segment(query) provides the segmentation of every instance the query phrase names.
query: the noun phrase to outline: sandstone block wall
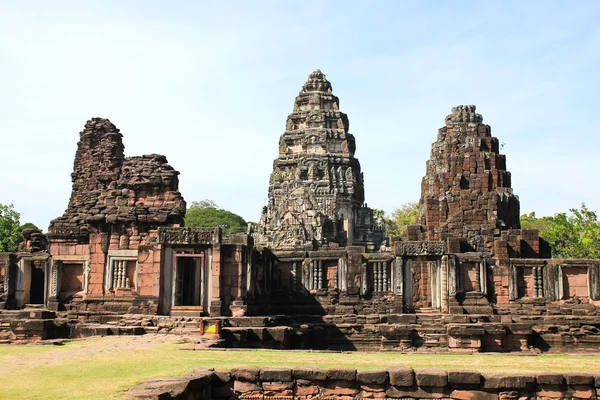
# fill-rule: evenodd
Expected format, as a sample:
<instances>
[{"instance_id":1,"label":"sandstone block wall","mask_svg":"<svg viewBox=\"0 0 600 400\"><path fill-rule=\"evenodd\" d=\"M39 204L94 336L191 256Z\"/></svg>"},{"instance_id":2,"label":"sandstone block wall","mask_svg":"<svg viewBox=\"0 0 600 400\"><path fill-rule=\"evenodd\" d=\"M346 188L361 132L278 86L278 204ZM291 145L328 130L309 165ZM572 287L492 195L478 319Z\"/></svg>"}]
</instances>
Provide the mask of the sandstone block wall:
<instances>
[{"instance_id":1,"label":"sandstone block wall","mask_svg":"<svg viewBox=\"0 0 600 400\"><path fill-rule=\"evenodd\" d=\"M197 371L189 377L147 381L125 393L127 398L194 399L307 399L400 399L463 399L484 400L509 399L597 399L600 388L600 372L594 374L578 373L529 373L500 375L479 373L475 371L447 371L435 369L421 369L416 371L409 367L400 366L378 371L358 371L354 369L332 369L326 370L302 367L292 368L270 368L248 367L235 368L229 371Z\"/></svg>"},{"instance_id":2,"label":"sandstone block wall","mask_svg":"<svg viewBox=\"0 0 600 400\"><path fill-rule=\"evenodd\" d=\"M419 222L424 230L414 229L408 231L408 240L446 240L453 237L460 238L466 246L456 249L451 247L450 251L478 251L490 255L502 251L499 244L494 247L494 238L502 236L504 247L514 243L502 233L506 230L520 229L519 198L512 193L510 172L506 171L506 157L500 153L499 139L491 136L491 129L489 125L484 125L482 116L475 112L476 107L472 105L454 107L451 114L446 117L446 125L439 130L437 140L432 144L431 156L427 163L426 174L422 181ZM534 257L539 255L539 244L533 243L536 239L525 235L527 240L532 241L530 247ZM511 246L518 248L513 250L520 254L518 246Z\"/></svg>"}]
</instances>

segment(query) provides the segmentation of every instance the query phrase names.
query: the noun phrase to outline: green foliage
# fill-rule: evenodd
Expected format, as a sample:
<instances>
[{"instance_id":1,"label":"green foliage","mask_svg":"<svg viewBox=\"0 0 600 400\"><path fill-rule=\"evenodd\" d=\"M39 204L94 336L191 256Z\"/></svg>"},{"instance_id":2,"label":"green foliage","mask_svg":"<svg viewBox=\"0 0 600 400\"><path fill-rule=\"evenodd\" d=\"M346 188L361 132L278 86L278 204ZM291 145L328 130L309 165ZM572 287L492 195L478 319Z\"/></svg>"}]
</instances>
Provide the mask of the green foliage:
<instances>
[{"instance_id":1,"label":"green foliage","mask_svg":"<svg viewBox=\"0 0 600 400\"><path fill-rule=\"evenodd\" d=\"M386 224L387 220L385 216L385 212L383 210L379 209L373 209L373 220L374 226L376 229L380 229L384 227Z\"/></svg>"},{"instance_id":2,"label":"green foliage","mask_svg":"<svg viewBox=\"0 0 600 400\"><path fill-rule=\"evenodd\" d=\"M247 222L241 216L226 210L220 209L214 201L208 199L199 202L193 201L191 206L187 210L185 218L185 225L191 227L213 227L220 226L224 234L245 233L247 228Z\"/></svg>"},{"instance_id":3,"label":"green foliage","mask_svg":"<svg viewBox=\"0 0 600 400\"><path fill-rule=\"evenodd\" d=\"M198 201L192 201L192 206L191 204L190 208L198 208L203 209L210 208L219 209L219 208L215 201L208 199L204 199L206 200Z\"/></svg>"},{"instance_id":4,"label":"green foliage","mask_svg":"<svg viewBox=\"0 0 600 400\"><path fill-rule=\"evenodd\" d=\"M34 224L30 222L27 222L19 227L19 231L21 231L21 232L26 229L34 229L39 230L39 228Z\"/></svg>"},{"instance_id":5,"label":"green foliage","mask_svg":"<svg viewBox=\"0 0 600 400\"><path fill-rule=\"evenodd\" d=\"M521 216L521 225L523 229L536 229L540 231L540 236L548 242L552 248L552 254L554 258L600 258L600 223L597 219L597 214L587 208L583 203L579 209L570 209L570 216L565 213L560 213L556 214L552 217L545 217L537 218L533 212L529 214Z\"/></svg>"},{"instance_id":6,"label":"green foliage","mask_svg":"<svg viewBox=\"0 0 600 400\"><path fill-rule=\"evenodd\" d=\"M391 243L400 239L402 235L407 229L408 226L416 223L419 213L419 206L417 202L406 202L399 208L395 208L389 219L386 220L386 231Z\"/></svg>"},{"instance_id":7,"label":"green foliage","mask_svg":"<svg viewBox=\"0 0 600 400\"><path fill-rule=\"evenodd\" d=\"M11 204L7 206L0 203L0 252L10 252L18 250L18 245L22 238L20 227L20 214L14 210L14 206Z\"/></svg>"}]
</instances>

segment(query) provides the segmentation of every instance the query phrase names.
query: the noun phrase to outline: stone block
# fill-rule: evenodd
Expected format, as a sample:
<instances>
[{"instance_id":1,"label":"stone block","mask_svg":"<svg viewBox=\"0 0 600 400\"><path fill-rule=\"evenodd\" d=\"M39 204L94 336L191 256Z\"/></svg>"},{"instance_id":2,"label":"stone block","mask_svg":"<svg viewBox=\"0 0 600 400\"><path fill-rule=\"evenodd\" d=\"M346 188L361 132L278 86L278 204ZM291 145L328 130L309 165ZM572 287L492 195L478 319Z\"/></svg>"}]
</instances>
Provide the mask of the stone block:
<instances>
[{"instance_id":1,"label":"stone block","mask_svg":"<svg viewBox=\"0 0 600 400\"><path fill-rule=\"evenodd\" d=\"M308 381L323 381L327 379L327 370L316 368L301 367L297 367L292 370L292 375L293 373L295 379L304 379Z\"/></svg>"},{"instance_id":2,"label":"stone block","mask_svg":"<svg viewBox=\"0 0 600 400\"><path fill-rule=\"evenodd\" d=\"M541 373L536 376L537 384L540 385L561 385L565 383L564 375L559 373Z\"/></svg>"},{"instance_id":3,"label":"stone block","mask_svg":"<svg viewBox=\"0 0 600 400\"><path fill-rule=\"evenodd\" d=\"M382 385L388 383L388 375L387 371L363 371L357 373L357 378L356 376L357 381L361 384L375 384Z\"/></svg>"},{"instance_id":4,"label":"stone block","mask_svg":"<svg viewBox=\"0 0 600 400\"><path fill-rule=\"evenodd\" d=\"M571 386L575 385L579 385L594 386L594 377L590 374L580 373L569 373L565 375L565 379L567 384Z\"/></svg>"},{"instance_id":5,"label":"stone block","mask_svg":"<svg viewBox=\"0 0 600 400\"><path fill-rule=\"evenodd\" d=\"M237 379L234 383L234 387L233 389L235 393L243 394L252 393L260 393L262 392L262 388L255 383L253 382L249 382L238 380Z\"/></svg>"},{"instance_id":6,"label":"stone block","mask_svg":"<svg viewBox=\"0 0 600 400\"><path fill-rule=\"evenodd\" d=\"M327 371L322 369L314 368L303 367L293 368L293 375L295 379L300 379L310 381L323 381L327 379Z\"/></svg>"},{"instance_id":7,"label":"stone block","mask_svg":"<svg viewBox=\"0 0 600 400\"><path fill-rule=\"evenodd\" d=\"M355 386L355 382L348 380L332 380L326 381L323 385L323 397L328 399L328 396L354 396L359 393L359 389Z\"/></svg>"},{"instance_id":8,"label":"stone block","mask_svg":"<svg viewBox=\"0 0 600 400\"><path fill-rule=\"evenodd\" d=\"M416 371L416 381L418 386L427 387L444 387L447 385L448 381L447 373L445 371L436 369L425 369Z\"/></svg>"},{"instance_id":9,"label":"stone block","mask_svg":"<svg viewBox=\"0 0 600 400\"><path fill-rule=\"evenodd\" d=\"M276 368L271 369L260 369L260 380L264 381L275 382L288 382L292 380L292 372L290 369Z\"/></svg>"},{"instance_id":10,"label":"stone block","mask_svg":"<svg viewBox=\"0 0 600 400\"><path fill-rule=\"evenodd\" d=\"M481 374L477 372L473 371L448 371L448 383L458 385L479 385L481 382Z\"/></svg>"},{"instance_id":11,"label":"stone block","mask_svg":"<svg viewBox=\"0 0 600 400\"><path fill-rule=\"evenodd\" d=\"M523 389L536 384L535 376L529 375L484 375L484 380L483 389Z\"/></svg>"},{"instance_id":12,"label":"stone block","mask_svg":"<svg viewBox=\"0 0 600 400\"><path fill-rule=\"evenodd\" d=\"M415 385L415 375L414 370L410 367L399 366L395 367L389 367L387 371L390 379L390 384L395 386L402 387L409 387Z\"/></svg>"},{"instance_id":13,"label":"stone block","mask_svg":"<svg viewBox=\"0 0 600 400\"><path fill-rule=\"evenodd\" d=\"M355 369L328 369L327 372L327 380L337 380L354 381L356 380L357 370Z\"/></svg>"},{"instance_id":14,"label":"stone block","mask_svg":"<svg viewBox=\"0 0 600 400\"><path fill-rule=\"evenodd\" d=\"M241 367L237 368L233 368L231 371L231 375L237 380L254 381L258 379L261 371L261 369L257 367Z\"/></svg>"},{"instance_id":15,"label":"stone block","mask_svg":"<svg viewBox=\"0 0 600 400\"><path fill-rule=\"evenodd\" d=\"M392 386L386 390L386 395L388 398L401 399L446 399L449 397L445 392L445 388L435 387L428 387L424 388L418 387L398 387Z\"/></svg>"}]
</instances>

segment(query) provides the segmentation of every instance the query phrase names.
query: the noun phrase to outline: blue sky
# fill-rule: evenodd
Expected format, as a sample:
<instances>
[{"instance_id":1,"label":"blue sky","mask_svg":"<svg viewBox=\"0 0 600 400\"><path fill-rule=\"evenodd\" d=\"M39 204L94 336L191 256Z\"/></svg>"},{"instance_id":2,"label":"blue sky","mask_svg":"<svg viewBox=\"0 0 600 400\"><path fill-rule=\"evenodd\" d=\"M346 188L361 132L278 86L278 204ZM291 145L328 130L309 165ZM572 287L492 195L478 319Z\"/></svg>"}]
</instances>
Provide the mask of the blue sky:
<instances>
[{"instance_id":1,"label":"blue sky","mask_svg":"<svg viewBox=\"0 0 600 400\"><path fill-rule=\"evenodd\" d=\"M504 1L194 1L173 3L153 1L50 1L0 1L0 132L2 139L0 203L14 203L22 222L30 221L44 228L67 207L71 187L70 176L79 133L90 117L107 117L123 132L126 155L165 153L171 165L180 171L180 189L187 201L212 199L221 206L256 222L267 199L268 179L294 99L310 72L319 67L332 83L342 111L348 114L364 175L368 206L387 210L418 199L430 147L452 106L474 103L503 145L515 192L521 198L521 212L536 211L538 215L551 215L585 203L592 209L600 212L600 118L600 2Z\"/></svg>"}]
</instances>

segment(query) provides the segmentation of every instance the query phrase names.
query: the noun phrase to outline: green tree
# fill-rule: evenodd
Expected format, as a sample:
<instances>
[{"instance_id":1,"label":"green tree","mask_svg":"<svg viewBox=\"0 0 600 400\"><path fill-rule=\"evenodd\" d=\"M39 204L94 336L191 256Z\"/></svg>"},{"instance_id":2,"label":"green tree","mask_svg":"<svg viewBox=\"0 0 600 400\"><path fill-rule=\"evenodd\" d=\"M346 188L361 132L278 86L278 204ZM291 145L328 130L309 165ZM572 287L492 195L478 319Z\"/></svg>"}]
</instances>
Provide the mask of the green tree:
<instances>
[{"instance_id":1,"label":"green tree","mask_svg":"<svg viewBox=\"0 0 600 400\"><path fill-rule=\"evenodd\" d=\"M379 228L379 229L387 225L387 219L385 216L385 211L380 209L373 209L373 223L375 227L375 228Z\"/></svg>"},{"instance_id":2,"label":"green tree","mask_svg":"<svg viewBox=\"0 0 600 400\"><path fill-rule=\"evenodd\" d=\"M521 216L521 224L524 229L535 229L539 230L540 236L548 242L552 249L552 256L555 258L600 258L600 222L598 221L596 212L589 210L584 203L579 209L570 209L570 214L564 213L558 213L551 217L545 217L537 218L534 212Z\"/></svg>"},{"instance_id":3,"label":"green tree","mask_svg":"<svg viewBox=\"0 0 600 400\"><path fill-rule=\"evenodd\" d=\"M204 209L209 208L220 209L215 201L208 199L204 199L206 200L198 201L192 201L192 206L191 204L190 208L197 208Z\"/></svg>"},{"instance_id":4,"label":"green tree","mask_svg":"<svg viewBox=\"0 0 600 400\"><path fill-rule=\"evenodd\" d=\"M14 210L13 204L7 205L0 204L0 252L10 252L18 250L18 245L22 238L20 227L20 214Z\"/></svg>"},{"instance_id":5,"label":"green tree","mask_svg":"<svg viewBox=\"0 0 600 400\"><path fill-rule=\"evenodd\" d=\"M21 232L26 229L34 229L39 230L39 228L34 224L30 222L27 222L19 227L19 231L21 231Z\"/></svg>"},{"instance_id":6,"label":"green tree","mask_svg":"<svg viewBox=\"0 0 600 400\"><path fill-rule=\"evenodd\" d=\"M400 239L404 232L407 230L408 226L416 223L419 215L419 204L416 202L405 202L400 208L395 208L389 219L386 220L386 231L391 243Z\"/></svg>"},{"instance_id":7,"label":"green tree","mask_svg":"<svg viewBox=\"0 0 600 400\"><path fill-rule=\"evenodd\" d=\"M208 199L199 202L194 200L186 212L185 221L185 225L191 227L213 227L220 226L225 234L241 233L246 232L248 223L240 216L227 210L220 209L214 201Z\"/></svg>"}]
</instances>

